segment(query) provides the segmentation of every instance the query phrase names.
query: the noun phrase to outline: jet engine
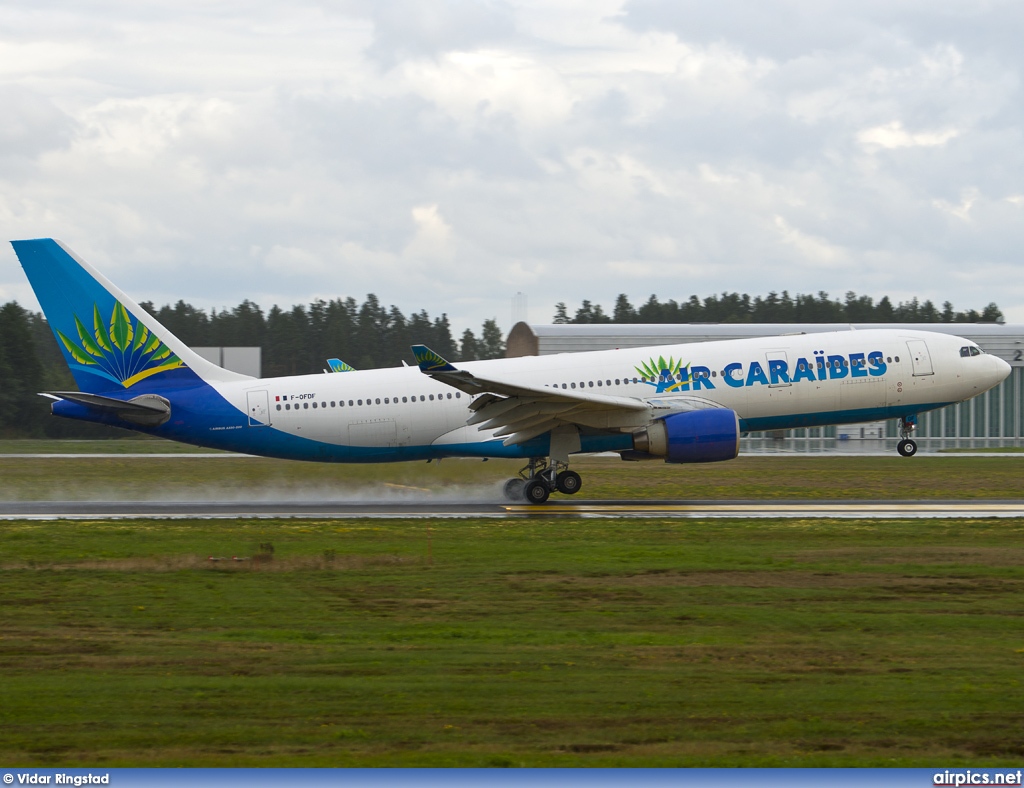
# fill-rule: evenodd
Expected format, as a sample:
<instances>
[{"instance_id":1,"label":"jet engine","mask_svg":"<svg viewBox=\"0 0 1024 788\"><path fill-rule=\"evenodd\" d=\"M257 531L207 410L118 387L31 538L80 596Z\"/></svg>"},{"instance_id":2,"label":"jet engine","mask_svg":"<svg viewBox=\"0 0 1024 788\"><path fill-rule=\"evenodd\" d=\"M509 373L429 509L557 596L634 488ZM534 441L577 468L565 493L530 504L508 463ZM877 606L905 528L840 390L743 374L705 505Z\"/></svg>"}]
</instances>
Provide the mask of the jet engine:
<instances>
[{"instance_id":1,"label":"jet engine","mask_svg":"<svg viewBox=\"0 0 1024 788\"><path fill-rule=\"evenodd\" d=\"M643 430L633 434L634 451L621 452L624 460L634 460L662 458L669 463L693 463L723 461L735 458L739 452L739 421L735 411L723 408L713 408L672 414L651 424Z\"/></svg>"}]
</instances>

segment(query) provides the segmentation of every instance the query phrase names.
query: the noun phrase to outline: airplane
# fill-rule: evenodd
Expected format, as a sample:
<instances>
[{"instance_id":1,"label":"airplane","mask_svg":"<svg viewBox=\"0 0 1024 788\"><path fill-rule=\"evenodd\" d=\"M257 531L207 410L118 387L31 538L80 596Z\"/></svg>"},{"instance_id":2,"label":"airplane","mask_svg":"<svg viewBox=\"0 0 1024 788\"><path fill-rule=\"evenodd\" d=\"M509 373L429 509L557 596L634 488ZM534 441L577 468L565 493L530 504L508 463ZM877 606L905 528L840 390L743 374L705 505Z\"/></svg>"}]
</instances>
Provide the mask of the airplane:
<instances>
[{"instance_id":1,"label":"airplane","mask_svg":"<svg viewBox=\"0 0 1024 788\"><path fill-rule=\"evenodd\" d=\"M115 426L199 446L294 460L370 463L463 457L523 459L527 465L503 487L507 498L542 505L552 492L579 493L583 479L568 466L573 455L617 451L623 459L693 463L735 459L742 433L899 418L899 454L908 458L918 451L913 436L918 414L977 396L1007 378L1011 366L966 339L925 331L858 330L453 363L425 346L412 346L416 366L259 379L226 370L198 356L100 273L58 241L49 238L11 242L80 390L46 392L53 415Z\"/></svg>"}]
</instances>

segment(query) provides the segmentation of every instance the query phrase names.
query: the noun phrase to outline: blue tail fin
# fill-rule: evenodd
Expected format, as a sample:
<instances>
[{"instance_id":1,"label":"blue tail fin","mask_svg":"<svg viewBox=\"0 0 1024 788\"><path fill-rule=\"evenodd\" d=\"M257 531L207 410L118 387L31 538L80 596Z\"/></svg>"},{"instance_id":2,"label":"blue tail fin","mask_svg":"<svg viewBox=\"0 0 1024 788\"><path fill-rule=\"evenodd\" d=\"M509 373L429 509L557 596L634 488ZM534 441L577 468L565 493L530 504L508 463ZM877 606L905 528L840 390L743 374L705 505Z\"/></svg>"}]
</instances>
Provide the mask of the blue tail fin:
<instances>
[{"instance_id":1,"label":"blue tail fin","mask_svg":"<svg viewBox=\"0 0 1024 788\"><path fill-rule=\"evenodd\" d=\"M340 359L332 358L327 360L332 373L340 373L350 371L355 371L355 368Z\"/></svg>"},{"instance_id":2,"label":"blue tail fin","mask_svg":"<svg viewBox=\"0 0 1024 788\"><path fill-rule=\"evenodd\" d=\"M218 381L246 380L246 376L224 370L199 357L98 272L53 238L11 242L80 390L89 393L114 393L127 390L140 394Z\"/></svg>"}]
</instances>

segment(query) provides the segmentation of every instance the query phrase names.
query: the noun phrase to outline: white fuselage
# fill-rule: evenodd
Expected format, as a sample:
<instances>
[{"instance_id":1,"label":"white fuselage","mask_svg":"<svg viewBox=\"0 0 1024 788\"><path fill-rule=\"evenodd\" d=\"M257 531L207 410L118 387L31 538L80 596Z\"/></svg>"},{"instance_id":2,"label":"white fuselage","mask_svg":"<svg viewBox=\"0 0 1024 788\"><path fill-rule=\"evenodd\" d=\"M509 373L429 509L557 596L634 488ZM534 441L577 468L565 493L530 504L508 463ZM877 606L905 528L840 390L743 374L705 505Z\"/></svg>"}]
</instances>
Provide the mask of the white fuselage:
<instances>
[{"instance_id":1,"label":"white fuselage","mask_svg":"<svg viewBox=\"0 0 1024 788\"><path fill-rule=\"evenodd\" d=\"M625 434L677 410L719 406L736 411L743 431L853 422L908 416L975 396L1003 381L1010 368L1000 359L983 353L961 355L975 343L957 337L927 332L883 330L845 331L460 363L459 368L480 376L528 386L631 398L649 404L647 412L624 413L619 421L590 425L596 430ZM355 462L431 456L428 448L475 456L509 456L492 432L467 425L471 396L424 374L416 366L355 372L297 376L213 384L222 397L248 419L246 424L226 417L223 424L210 424L208 441L193 433L190 442L227 446L235 443L217 432L261 428L326 446L373 450L352 458ZM293 450L265 453L295 456ZM345 461L346 457L332 452L330 459Z\"/></svg>"}]
</instances>

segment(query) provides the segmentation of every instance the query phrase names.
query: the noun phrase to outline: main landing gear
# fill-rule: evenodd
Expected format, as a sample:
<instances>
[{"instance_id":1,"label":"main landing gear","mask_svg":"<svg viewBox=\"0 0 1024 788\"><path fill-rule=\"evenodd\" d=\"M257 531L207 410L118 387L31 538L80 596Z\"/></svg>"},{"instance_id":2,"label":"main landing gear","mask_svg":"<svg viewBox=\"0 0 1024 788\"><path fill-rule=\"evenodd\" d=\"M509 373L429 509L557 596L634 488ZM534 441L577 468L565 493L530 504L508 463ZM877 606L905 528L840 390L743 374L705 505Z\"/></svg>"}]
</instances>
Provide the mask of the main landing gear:
<instances>
[{"instance_id":1,"label":"main landing gear","mask_svg":"<svg viewBox=\"0 0 1024 788\"><path fill-rule=\"evenodd\" d=\"M917 418L915 414L899 419L899 430L901 439L897 445L897 450L900 455L904 457L911 457L916 454L918 447L916 442L910 438L917 426Z\"/></svg>"},{"instance_id":2,"label":"main landing gear","mask_svg":"<svg viewBox=\"0 0 1024 788\"><path fill-rule=\"evenodd\" d=\"M507 499L514 501L525 501L531 504L542 504L547 501L551 493L556 491L568 495L576 494L582 488L582 480L579 474L568 469L568 465L557 460L550 462L542 458L532 458L527 466L522 469L519 476L508 480L504 486L504 494Z\"/></svg>"}]
</instances>

